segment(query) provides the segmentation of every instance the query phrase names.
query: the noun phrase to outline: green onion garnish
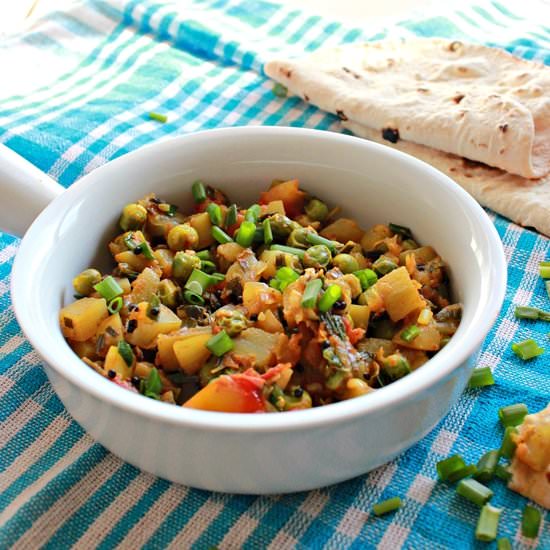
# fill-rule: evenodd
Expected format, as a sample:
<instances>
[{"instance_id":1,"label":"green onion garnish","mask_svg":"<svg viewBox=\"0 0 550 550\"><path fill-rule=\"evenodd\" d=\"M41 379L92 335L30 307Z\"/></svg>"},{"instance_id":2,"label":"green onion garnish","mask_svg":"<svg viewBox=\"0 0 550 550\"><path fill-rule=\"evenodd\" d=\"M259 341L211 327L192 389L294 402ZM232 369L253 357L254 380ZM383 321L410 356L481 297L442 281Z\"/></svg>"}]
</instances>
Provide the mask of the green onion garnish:
<instances>
[{"instance_id":1,"label":"green onion garnish","mask_svg":"<svg viewBox=\"0 0 550 550\"><path fill-rule=\"evenodd\" d=\"M228 209L226 214L225 223L225 225L224 223L226 229L230 227L236 223L237 221L237 216L238 212L236 204L232 204Z\"/></svg>"},{"instance_id":2,"label":"green onion garnish","mask_svg":"<svg viewBox=\"0 0 550 550\"><path fill-rule=\"evenodd\" d=\"M214 281L212 279L210 275L198 269L194 268L186 283L184 288L193 292L200 294L207 288L212 285Z\"/></svg>"},{"instance_id":3,"label":"green onion garnish","mask_svg":"<svg viewBox=\"0 0 550 550\"><path fill-rule=\"evenodd\" d=\"M273 250L285 253L288 253L296 256L303 260L305 252L306 251L298 248L282 245L274 244L276 245L271 245L270 250Z\"/></svg>"},{"instance_id":4,"label":"green onion garnish","mask_svg":"<svg viewBox=\"0 0 550 550\"><path fill-rule=\"evenodd\" d=\"M194 199L196 203L200 203L205 201L207 197L205 187L203 183L199 180L198 180L192 184L192 194Z\"/></svg>"},{"instance_id":5,"label":"green onion garnish","mask_svg":"<svg viewBox=\"0 0 550 550\"><path fill-rule=\"evenodd\" d=\"M512 546L510 541L508 538L504 537L502 538L497 539L497 550L512 550Z\"/></svg>"},{"instance_id":6,"label":"green onion garnish","mask_svg":"<svg viewBox=\"0 0 550 550\"><path fill-rule=\"evenodd\" d=\"M212 257L210 251L207 249L206 249L196 253L196 255L199 259L204 260L212 260Z\"/></svg>"},{"instance_id":7,"label":"green onion garnish","mask_svg":"<svg viewBox=\"0 0 550 550\"><path fill-rule=\"evenodd\" d=\"M232 238L219 227L217 226L212 226L211 230L211 234L212 236L218 243L223 244L234 242Z\"/></svg>"},{"instance_id":8,"label":"green onion garnish","mask_svg":"<svg viewBox=\"0 0 550 550\"><path fill-rule=\"evenodd\" d=\"M302 308L314 308L316 305L318 296L321 290L324 282L320 279L313 279L308 282L305 288L301 304Z\"/></svg>"},{"instance_id":9,"label":"green onion garnish","mask_svg":"<svg viewBox=\"0 0 550 550\"><path fill-rule=\"evenodd\" d=\"M550 280L546 280L548 281L545 281L545 286L548 297L550 298Z\"/></svg>"},{"instance_id":10,"label":"green onion garnish","mask_svg":"<svg viewBox=\"0 0 550 550\"><path fill-rule=\"evenodd\" d=\"M503 427L516 426L520 425L523 421L525 416L528 414L528 410L527 406L523 403L519 403L500 408L498 412L498 415Z\"/></svg>"},{"instance_id":11,"label":"green onion garnish","mask_svg":"<svg viewBox=\"0 0 550 550\"><path fill-rule=\"evenodd\" d=\"M327 287L325 291L319 300L318 304L318 308L320 312L325 313L329 311L337 301L341 298L342 294L342 288L338 285L332 284Z\"/></svg>"},{"instance_id":12,"label":"green onion garnish","mask_svg":"<svg viewBox=\"0 0 550 550\"><path fill-rule=\"evenodd\" d=\"M118 351L120 355L128 366L132 366L134 359L134 355L131 347L126 341L122 340L118 344Z\"/></svg>"},{"instance_id":13,"label":"green onion garnish","mask_svg":"<svg viewBox=\"0 0 550 550\"><path fill-rule=\"evenodd\" d=\"M499 460L499 451L495 450L491 450L486 453L482 456L478 462L477 467L477 472L475 476L476 479L481 482L486 483L492 479L495 473L496 468Z\"/></svg>"},{"instance_id":14,"label":"green onion garnish","mask_svg":"<svg viewBox=\"0 0 550 550\"><path fill-rule=\"evenodd\" d=\"M257 222L259 217L261 213L261 209L260 205L256 204L252 204L247 210L245 214L245 220L248 221L255 223Z\"/></svg>"},{"instance_id":15,"label":"green onion garnish","mask_svg":"<svg viewBox=\"0 0 550 550\"><path fill-rule=\"evenodd\" d=\"M468 384L468 388L475 388L489 386L495 383L493 375L490 367L478 367L473 370Z\"/></svg>"},{"instance_id":16,"label":"green onion garnish","mask_svg":"<svg viewBox=\"0 0 550 550\"><path fill-rule=\"evenodd\" d=\"M484 485L483 485L474 479L463 479L458 484L456 488L457 493L477 505L482 507L493 495L493 491Z\"/></svg>"},{"instance_id":17,"label":"green onion garnish","mask_svg":"<svg viewBox=\"0 0 550 550\"><path fill-rule=\"evenodd\" d=\"M225 279L225 275L222 274L217 272L214 272L210 274L210 277L213 285L218 283L224 280Z\"/></svg>"},{"instance_id":18,"label":"green onion garnish","mask_svg":"<svg viewBox=\"0 0 550 550\"><path fill-rule=\"evenodd\" d=\"M539 270L540 276L544 279L549 279L550 277L550 262L546 261L539 263Z\"/></svg>"},{"instance_id":19,"label":"green onion garnish","mask_svg":"<svg viewBox=\"0 0 550 550\"><path fill-rule=\"evenodd\" d=\"M389 228L393 233L398 234L404 239L412 239L412 234L411 230L407 227L403 226L397 224L389 223Z\"/></svg>"},{"instance_id":20,"label":"green onion garnish","mask_svg":"<svg viewBox=\"0 0 550 550\"><path fill-rule=\"evenodd\" d=\"M516 306L514 313L516 318L525 319L535 320L550 321L550 313L537 308L525 306Z\"/></svg>"},{"instance_id":21,"label":"green onion garnish","mask_svg":"<svg viewBox=\"0 0 550 550\"><path fill-rule=\"evenodd\" d=\"M378 278L377 274L373 270L365 268L361 270L355 271L353 274L360 280L362 290L364 291L377 282Z\"/></svg>"},{"instance_id":22,"label":"green onion garnish","mask_svg":"<svg viewBox=\"0 0 550 550\"><path fill-rule=\"evenodd\" d=\"M453 473L458 471L465 467L466 465L463 459L460 455L454 455L446 459L437 462L436 467L438 476L440 480L444 481L448 480L449 476Z\"/></svg>"},{"instance_id":23,"label":"green onion garnish","mask_svg":"<svg viewBox=\"0 0 550 550\"><path fill-rule=\"evenodd\" d=\"M186 290L183 294L183 298L189 303L193 305L202 305L206 302L205 301L201 294L198 294L190 290Z\"/></svg>"},{"instance_id":24,"label":"green onion garnish","mask_svg":"<svg viewBox=\"0 0 550 550\"><path fill-rule=\"evenodd\" d=\"M155 259L152 249L147 241L135 241L133 233L129 233L124 239L124 242L128 248L136 253L138 249L143 255L146 259L153 260Z\"/></svg>"},{"instance_id":25,"label":"green onion garnish","mask_svg":"<svg viewBox=\"0 0 550 550\"><path fill-rule=\"evenodd\" d=\"M110 314L115 314L119 312L122 309L123 305L123 300L121 296L117 296L112 300L108 303L107 308Z\"/></svg>"},{"instance_id":26,"label":"green onion garnish","mask_svg":"<svg viewBox=\"0 0 550 550\"><path fill-rule=\"evenodd\" d=\"M528 360L532 358L536 357L544 353L544 349L539 347L537 343L532 339L528 339L523 341L515 343L512 343L511 348L514 353L523 360Z\"/></svg>"},{"instance_id":27,"label":"green onion garnish","mask_svg":"<svg viewBox=\"0 0 550 550\"><path fill-rule=\"evenodd\" d=\"M447 481L452 483L456 482L465 478L477 474L477 467L473 464L469 464L460 469L456 471L451 473L448 477Z\"/></svg>"},{"instance_id":28,"label":"green onion garnish","mask_svg":"<svg viewBox=\"0 0 550 550\"><path fill-rule=\"evenodd\" d=\"M123 294L123 290L117 282L113 277L109 275L101 281L95 285L94 284L94 289L108 302L109 302L116 297Z\"/></svg>"},{"instance_id":29,"label":"green onion garnish","mask_svg":"<svg viewBox=\"0 0 550 550\"><path fill-rule=\"evenodd\" d=\"M220 357L226 353L226 352L231 351L234 347L233 341L224 330L222 330L214 336L207 341L206 346L212 353L218 357Z\"/></svg>"},{"instance_id":30,"label":"green onion garnish","mask_svg":"<svg viewBox=\"0 0 550 550\"><path fill-rule=\"evenodd\" d=\"M201 270L209 274L209 275L214 272L216 271L217 267L215 263L209 260L201 260L201 264L200 266Z\"/></svg>"},{"instance_id":31,"label":"green onion garnish","mask_svg":"<svg viewBox=\"0 0 550 550\"><path fill-rule=\"evenodd\" d=\"M410 326L403 330L400 335L400 338L404 341L408 343L412 342L420 333L421 332L419 328L415 325L410 325Z\"/></svg>"},{"instance_id":32,"label":"green onion garnish","mask_svg":"<svg viewBox=\"0 0 550 550\"><path fill-rule=\"evenodd\" d=\"M254 222L244 220L241 224L237 232L235 241L240 245L245 248L250 247L254 239L256 227Z\"/></svg>"},{"instance_id":33,"label":"green onion garnish","mask_svg":"<svg viewBox=\"0 0 550 550\"><path fill-rule=\"evenodd\" d=\"M211 223L216 226L220 226L222 221L222 214L221 209L219 205L215 203L211 203L207 205L206 211L209 215Z\"/></svg>"},{"instance_id":34,"label":"green onion garnish","mask_svg":"<svg viewBox=\"0 0 550 550\"><path fill-rule=\"evenodd\" d=\"M287 96L288 91L286 87L283 85L279 83L275 83L272 88L272 92L275 96L283 98Z\"/></svg>"},{"instance_id":35,"label":"green onion garnish","mask_svg":"<svg viewBox=\"0 0 550 550\"><path fill-rule=\"evenodd\" d=\"M510 465L511 464L507 462L503 464L497 464L496 468L495 469L495 476L497 477L506 483L508 483L512 476L508 469Z\"/></svg>"},{"instance_id":36,"label":"green onion garnish","mask_svg":"<svg viewBox=\"0 0 550 550\"><path fill-rule=\"evenodd\" d=\"M323 237L311 231L306 234L306 239L310 244L315 245L326 245L333 254L336 250L336 246L340 245L340 243Z\"/></svg>"},{"instance_id":37,"label":"green onion garnish","mask_svg":"<svg viewBox=\"0 0 550 550\"><path fill-rule=\"evenodd\" d=\"M143 394L147 397L158 400L160 399L160 393L162 389L162 382L160 378L158 370L154 366L150 372L147 378L143 382Z\"/></svg>"},{"instance_id":38,"label":"green onion garnish","mask_svg":"<svg viewBox=\"0 0 550 550\"><path fill-rule=\"evenodd\" d=\"M521 528L523 536L530 539L536 538L538 533L541 521L541 515L540 511L536 508L530 505L526 505L523 510L522 517Z\"/></svg>"},{"instance_id":39,"label":"green onion garnish","mask_svg":"<svg viewBox=\"0 0 550 550\"><path fill-rule=\"evenodd\" d=\"M475 535L476 539L479 540L488 542L489 541L495 540L497 532L500 515L502 510L487 504L482 507L476 528Z\"/></svg>"},{"instance_id":40,"label":"green onion garnish","mask_svg":"<svg viewBox=\"0 0 550 550\"><path fill-rule=\"evenodd\" d=\"M515 427L510 426L505 428L505 430L503 438L499 452L501 457L511 459L515 452L516 444L512 437L517 431Z\"/></svg>"},{"instance_id":41,"label":"green onion garnish","mask_svg":"<svg viewBox=\"0 0 550 550\"><path fill-rule=\"evenodd\" d=\"M263 239L265 244L268 245L272 243L273 239L273 235L271 225L271 223L269 219L265 219L263 222Z\"/></svg>"},{"instance_id":42,"label":"green onion garnish","mask_svg":"<svg viewBox=\"0 0 550 550\"><path fill-rule=\"evenodd\" d=\"M159 113L154 112L150 112L148 115L150 120L151 119L162 123L166 123L168 119L167 116Z\"/></svg>"},{"instance_id":43,"label":"green onion garnish","mask_svg":"<svg viewBox=\"0 0 550 550\"><path fill-rule=\"evenodd\" d=\"M290 283L293 282L299 278L299 274L295 271L289 267L283 266L277 270L275 277L281 281Z\"/></svg>"},{"instance_id":44,"label":"green onion garnish","mask_svg":"<svg viewBox=\"0 0 550 550\"><path fill-rule=\"evenodd\" d=\"M400 497L395 497L382 501L372 506L373 512L376 516L380 516L399 509L402 505L402 501Z\"/></svg>"}]
</instances>

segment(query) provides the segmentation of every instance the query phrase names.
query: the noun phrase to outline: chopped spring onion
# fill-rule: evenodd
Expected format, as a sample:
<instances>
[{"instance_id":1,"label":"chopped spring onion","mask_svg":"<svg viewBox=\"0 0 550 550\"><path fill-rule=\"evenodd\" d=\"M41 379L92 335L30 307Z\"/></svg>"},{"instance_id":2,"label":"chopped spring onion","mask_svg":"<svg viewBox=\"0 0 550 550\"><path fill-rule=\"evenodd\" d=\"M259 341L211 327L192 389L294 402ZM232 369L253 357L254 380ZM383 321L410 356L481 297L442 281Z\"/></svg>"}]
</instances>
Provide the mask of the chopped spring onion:
<instances>
[{"instance_id":1,"label":"chopped spring onion","mask_svg":"<svg viewBox=\"0 0 550 550\"><path fill-rule=\"evenodd\" d=\"M476 539L479 540L488 542L496 539L498 524L502 510L486 503L481 510L476 528L475 535Z\"/></svg>"},{"instance_id":2,"label":"chopped spring onion","mask_svg":"<svg viewBox=\"0 0 550 550\"><path fill-rule=\"evenodd\" d=\"M515 343L512 343L511 347L513 352L519 357L523 360L531 359L540 355L544 353L544 349L539 347L537 343L532 339L528 339L523 341Z\"/></svg>"},{"instance_id":3,"label":"chopped spring onion","mask_svg":"<svg viewBox=\"0 0 550 550\"><path fill-rule=\"evenodd\" d=\"M315 245L326 245L333 254L336 250L336 248L340 243L323 237L311 231L306 234L306 239L310 244Z\"/></svg>"},{"instance_id":4,"label":"chopped spring onion","mask_svg":"<svg viewBox=\"0 0 550 550\"><path fill-rule=\"evenodd\" d=\"M364 269L353 272L353 274L359 279L361 286L362 290L364 291L377 282L378 277L374 271L370 269Z\"/></svg>"},{"instance_id":5,"label":"chopped spring onion","mask_svg":"<svg viewBox=\"0 0 550 550\"><path fill-rule=\"evenodd\" d=\"M495 476L497 477L506 483L508 483L512 476L508 469L509 465L511 464L507 462L503 464L497 464L496 468L495 469Z\"/></svg>"},{"instance_id":6,"label":"chopped spring onion","mask_svg":"<svg viewBox=\"0 0 550 550\"><path fill-rule=\"evenodd\" d=\"M468 388L475 388L489 386L495 383L493 375L490 367L478 367L473 370L468 384Z\"/></svg>"},{"instance_id":7,"label":"chopped spring onion","mask_svg":"<svg viewBox=\"0 0 550 550\"><path fill-rule=\"evenodd\" d=\"M260 205L256 204L252 204L247 210L245 214L245 220L254 223L256 223L261 213L261 209Z\"/></svg>"},{"instance_id":8,"label":"chopped spring onion","mask_svg":"<svg viewBox=\"0 0 550 550\"><path fill-rule=\"evenodd\" d=\"M544 262L539 262L539 270L540 276L544 279L549 279L550 277L550 262L548 261L542 261Z\"/></svg>"},{"instance_id":9,"label":"chopped spring onion","mask_svg":"<svg viewBox=\"0 0 550 550\"><path fill-rule=\"evenodd\" d=\"M198 180L192 184L192 194L194 199L196 203L201 203L205 201L207 197L205 187L203 183L199 180Z\"/></svg>"},{"instance_id":10,"label":"chopped spring onion","mask_svg":"<svg viewBox=\"0 0 550 550\"><path fill-rule=\"evenodd\" d=\"M469 464L458 470L450 474L447 480L452 483L461 480L465 478L477 474L477 467L473 464Z\"/></svg>"},{"instance_id":11,"label":"chopped spring onion","mask_svg":"<svg viewBox=\"0 0 550 550\"><path fill-rule=\"evenodd\" d=\"M540 511L536 508L527 504L524 508L522 515L521 529L524 537L533 539L537 537L541 521L541 515Z\"/></svg>"},{"instance_id":12,"label":"chopped spring onion","mask_svg":"<svg viewBox=\"0 0 550 550\"><path fill-rule=\"evenodd\" d=\"M122 308L123 306L123 300L121 296L118 296L114 298L108 303L107 308L110 314L115 314L119 312Z\"/></svg>"},{"instance_id":13,"label":"chopped spring onion","mask_svg":"<svg viewBox=\"0 0 550 550\"><path fill-rule=\"evenodd\" d=\"M320 279L313 279L308 282L305 288L301 304L303 308L314 308L316 305L318 296L321 290L324 282Z\"/></svg>"},{"instance_id":14,"label":"chopped spring onion","mask_svg":"<svg viewBox=\"0 0 550 550\"><path fill-rule=\"evenodd\" d=\"M398 509L402 506L402 501L400 497L395 497L382 501L372 506L373 512L376 516L380 516L394 511Z\"/></svg>"},{"instance_id":15,"label":"chopped spring onion","mask_svg":"<svg viewBox=\"0 0 550 550\"><path fill-rule=\"evenodd\" d=\"M479 481L485 483L489 481L493 478L499 459L499 452L496 450L491 450L486 453L482 456L478 462L477 467L477 472L475 478Z\"/></svg>"},{"instance_id":16,"label":"chopped spring onion","mask_svg":"<svg viewBox=\"0 0 550 550\"><path fill-rule=\"evenodd\" d=\"M236 236L236 242L240 245L245 248L250 247L254 239L256 228L255 223L248 221L243 221L238 230Z\"/></svg>"},{"instance_id":17,"label":"chopped spring onion","mask_svg":"<svg viewBox=\"0 0 550 550\"><path fill-rule=\"evenodd\" d=\"M201 270L209 274L215 272L217 268L215 263L209 260L201 260L201 264L200 266Z\"/></svg>"},{"instance_id":18,"label":"chopped spring onion","mask_svg":"<svg viewBox=\"0 0 550 550\"><path fill-rule=\"evenodd\" d=\"M512 550L512 546L510 541L508 538L504 537L502 538L497 539L497 550Z\"/></svg>"},{"instance_id":19,"label":"chopped spring onion","mask_svg":"<svg viewBox=\"0 0 550 550\"><path fill-rule=\"evenodd\" d=\"M453 473L458 471L465 467L466 465L463 459L460 455L453 455L446 459L437 462L436 467L438 476L440 480L444 481L448 480L449 476Z\"/></svg>"},{"instance_id":20,"label":"chopped spring onion","mask_svg":"<svg viewBox=\"0 0 550 550\"><path fill-rule=\"evenodd\" d=\"M149 119L157 121L162 123L166 123L168 119L166 115L154 112L150 112L148 115Z\"/></svg>"},{"instance_id":21,"label":"chopped spring onion","mask_svg":"<svg viewBox=\"0 0 550 550\"><path fill-rule=\"evenodd\" d=\"M523 403L519 403L500 408L498 414L500 420L502 424L505 428L511 426L518 426L523 422L524 418L528 413L528 407Z\"/></svg>"},{"instance_id":22,"label":"chopped spring onion","mask_svg":"<svg viewBox=\"0 0 550 550\"><path fill-rule=\"evenodd\" d=\"M515 427L510 426L505 428L505 430L503 438L499 452L501 457L511 459L515 452L516 444L512 436L518 432Z\"/></svg>"},{"instance_id":23,"label":"chopped spring onion","mask_svg":"<svg viewBox=\"0 0 550 550\"><path fill-rule=\"evenodd\" d=\"M226 229L230 227L236 223L237 221L237 216L238 212L236 204L232 204L228 209L226 214L225 223L225 227Z\"/></svg>"},{"instance_id":24,"label":"chopped spring onion","mask_svg":"<svg viewBox=\"0 0 550 550\"><path fill-rule=\"evenodd\" d=\"M275 83L272 88L272 92L275 96L283 98L287 96L288 91L286 87L283 85L279 83Z\"/></svg>"},{"instance_id":25,"label":"chopped spring onion","mask_svg":"<svg viewBox=\"0 0 550 550\"><path fill-rule=\"evenodd\" d=\"M208 274L198 269L194 268L186 283L184 288L201 295L203 291L214 283L212 277Z\"/></svg>"},{"instance_id":26,"label":"chopped spring onion","mask_svg":"<svg viewBox=\"0 0 550 550\"><path fill-rule=\"evenodd\" d=\"M271 279L269 283L271 287L276 289L282 292L287 286L299 278L299 274L289 267L285 266L278 269L273 279Z\"/></svg>"},{"instance_id":27,"label":"chopped spring onion","mask_svg":"<svg viewBox=\"0 0 550 550\"><path fill-rule=\"evenodd\" d=\"M545 281L545 286L548 297L550 298L550 280L546 280L548 281Z\"/></svg>"},{"instance_id":28,"label":"chopped spring onion","mask_svg":"<svg viewBox=\"0 0 550 550\"><path fill-rule=\"evenodd\" d=\"M225 279L225 275L217 272L214 272L210 274L210 279L211 277L212 283L210 284L216 284L224 280Z\"/></svg>"},{"instance_id":29,"label":"chopped spring onion","mask_svg":"<svg viewBox=\"0 0 550 550\"><path fill-rule=\"evenodd\" d=\"M94 289L108 302L109 302L116 297L123 294L123 290L118 283L113 277L109 275L101 281L95 285L94 284Z\"/></svg>"},{"instance_id":30,"label":"chopped spring onion","mask_svg":"<svg viewBox=\"0 0 550 550\"><path fill-rule=\"evenodd\" d=\"M211 229L211 234L212 236L218 243L223 244L234 242L232 238L219 227L214 225Z\"/></svg>"},{"instance_id":31,"label":"chopped spring onion","mask_svg":"<svg viewBox=\"0 0 550 550\"><path fill-rule=\"evenodd\" d=\"M302 259L304 258L305 250L304 250L297 248L284 245L280 245L274 244L276 245L271 245L270 250L275 250L280 252L287 253L294 255Z\"/></svg>"},{"instance_id":32,"label":"chopped spring onion","mask_svg":"<svg viewBox=\"0 0 550 550\"><path fill-rule=\"evenodd\" d=\"M142 253L145 258L151 260L155 259L152 249L147 241L135 241L133 233L129 233L124 239L124 242L128 248L137 254Z\"/></svg>"},{"instance_id":33,"label":"chopped spring onion","mask_svg":"<svg viewBox=\"0 0 550 550\"><path fill-rule=\"evenodd\" d=\"M131 347L126 341L122 340L118 344L118 351L120 355L128 366L132 366L134 359L134 355Z\"/></svg>"},{"instance_id":34,"label":"chopped spring onion","mask_svg":"<svg viewBox=\"0 0 550 550\"><path fill-rule=\"evenodd\" d=\"M212 258L210 251L208 249L197 252L196 255L197 257L202 260L211 260Z\"/></svg>"},{"instance_id":35,"label":"chopped spring onion","mask_svg":"<svg viewBox=\"0 0 550 550\"><path fill-rule=\"evenodd\" d=\"M393 233L398 234L404 239L412 239L412 234L411 230L407 227L391 223L389 223L389 228Z\"/></svg>"},{"instance_id":36,"label":"chopped spring onion","mask_svg":"<svg viewBox=\"0 0 550 550\"><path fill-rule=\"evenodd\" d=\"M412 342L420 333L421 332L419 328L415 325L410 325L410 326L403 330L400 335L400 338L404 341L408 343Z\"/></svg>"},{"instance_id":37,"label":"chopped spring onion","mask_svg":"<svg viewBox=\"0 0 550 550\"><path fill-rule=\"evenodd\" d=\"M484 485L473 479L463 479L458 484L456 488L457 493L477 505L482 507L493 495L493 491Z\"/></svg>"},{"instance_id":38,"label":"chopped spring onion","mask_svg":"<svg viewBox=\"0 0 550 550\"><path fill-rule=\"evenodd\" d=\"M333 284L328 286L323 294L319 300L318 306L319 312L325 313L329 311L337 301L341 298L342 294L342 289L339 285Z\"/></svg>"},{"instance_id":39,"label":"chopped spring onion","mask_svg":"<svg viewBox=\"0 0 550 550\"><path fill-rule=\"evenodd\" d=\"M521 319L528 319L535 320L550 321L550 313L537 308L526 306L516 306L514 313L515 317Z\"/></svg>"},{"instance_id":40,"label":"chopped spring onion","mask_svg":"<svg viewBox=\"0 0 550 550\"><path fill-rule=\"evenodd\" d=\"M266 245L268 245L272 243L273 239L273 235L271 225L271 223L269 219L265 219L263 223L263 240Z\"/></svg>"},{"instance_id":41,"label":"chopped spring onion","mask_svg":"<svg viewBox=\"0 0 550 550\"><path fill-rule=\"evenodd\" d=\"M219 357L223 355L227 352L232 350L234 346L233 340L229 337L225 330L222 330L214 336L207 341L206 346L215 356Z\"/></svg>"},{"instance_id":42,"label":"chopped spring onion","mask_svg":"<svg viewBox=\"0 0 550 550\"><path fill-rule=\"evenodd\" d=\"M183 298L189 303L193 305L203 305L205 302L204 298L201 295L191 291L192 290L186 290L183 294Z\"/></svg>"},{"instance_id":43,"label":"chopped spring onion","mask_svg":"<svg viewBox=\"0 0 550 550\"><path fill-rule=\"evenodd\" d=\"M211 223L216 226L220 226L222 222L222 214L221 209L219 205L215 203L211 203L207 205L206 211L209 215Z\"/></svg>"}]
</instances>

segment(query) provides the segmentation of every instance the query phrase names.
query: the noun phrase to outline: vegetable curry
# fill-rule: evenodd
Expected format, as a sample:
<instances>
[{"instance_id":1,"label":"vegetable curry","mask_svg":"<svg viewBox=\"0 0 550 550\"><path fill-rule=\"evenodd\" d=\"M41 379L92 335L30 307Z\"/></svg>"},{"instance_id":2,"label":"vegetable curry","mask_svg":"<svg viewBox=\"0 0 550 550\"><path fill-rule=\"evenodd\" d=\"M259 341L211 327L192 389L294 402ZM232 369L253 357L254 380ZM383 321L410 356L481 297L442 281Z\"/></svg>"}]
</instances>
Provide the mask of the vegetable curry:
<instances>
[{"instance_id":1,"label":"vegetable curry","mask_svg":"<svg viewBox=\"0 0 550 550\"><path fill-rule=\"evenodd\" d=\"M231 203L223 192L199 182L193 183L194 212L187 215L152 194L123 208L119 223L121 231L108 245L116 265L111 275L88 268L72 280L78 299L60 311L60 327L71 348L92 368L118 385L151 398L196 409L239 413L288 411L325 405L374 392L416 370L443 347L458 328L461 316L461 304L451 303L445 264L432 247L418 245L409 228L393 224L373 226L365 232L355 220L339 216L339 208L333 208L301 189L297 180L275 181L256 203L246 208Z\"/></svg>"}]
</instances>

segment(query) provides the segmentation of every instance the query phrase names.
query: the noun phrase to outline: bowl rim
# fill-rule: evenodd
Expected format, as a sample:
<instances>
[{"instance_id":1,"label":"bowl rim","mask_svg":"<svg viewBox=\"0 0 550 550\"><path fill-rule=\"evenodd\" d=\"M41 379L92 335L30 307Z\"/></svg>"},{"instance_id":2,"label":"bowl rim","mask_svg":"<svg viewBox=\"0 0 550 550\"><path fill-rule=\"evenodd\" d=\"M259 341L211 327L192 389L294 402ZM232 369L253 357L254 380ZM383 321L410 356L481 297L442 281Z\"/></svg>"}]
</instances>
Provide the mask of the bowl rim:
<instances>
[{"instance_id":1,"label":"bowl rim","mask_svg":"<svg viewBox=\"0 0 550 550\"><path fill-rule=\"evenodd\" d=\"M478 203L464 190L447 176L430 165L395 149L354 136L329 131L281 126L237 126L206 130L174 137L148 144L113 160L82 177L46 207L33 223L22 240L12 268L11 292L15 315L23 331L35 350L58 374L83 391L104 402L138 416L174 425L210 431L235 432L252 431L262 433L300 430L342 423L373 412L381 413L440 383L471 356L478 349L497 318L504 299L507 277L506 262L502 243L492 222ZM74 354L74 363L62 364L58 361L53 346L44 345L34 332L30 318L23 307L25 290L19 283L18 272L23 269L26 256L33 250L32 235L40 230L44 220L52 215L62 202L74 203L93 188L88 185L91 173L97 177L106 166L116 166L133 161L135 157L169 146L184 146L190 140L208 139L212 137L233 139L243 133L253 135L300 136L353 144L373 150L375 154L386 156L388 161L421 168L433 183L440 186L465 208L475 221L477 230L487 239L491 257L489 278L491 291L476 307L476 312L482 311L479 324L458 340L452 339L446 347L429 360L429 369L422 368L378 391L368 395L312 409L295 411L290 414L236 414L196 410L152 400L144 407L143 397L118 386L98 375L96 383L90 383L80 378L78 365L84 367L84 363ZM61 219L62 209L53 218Z\"/></svg>"}]
</instances>

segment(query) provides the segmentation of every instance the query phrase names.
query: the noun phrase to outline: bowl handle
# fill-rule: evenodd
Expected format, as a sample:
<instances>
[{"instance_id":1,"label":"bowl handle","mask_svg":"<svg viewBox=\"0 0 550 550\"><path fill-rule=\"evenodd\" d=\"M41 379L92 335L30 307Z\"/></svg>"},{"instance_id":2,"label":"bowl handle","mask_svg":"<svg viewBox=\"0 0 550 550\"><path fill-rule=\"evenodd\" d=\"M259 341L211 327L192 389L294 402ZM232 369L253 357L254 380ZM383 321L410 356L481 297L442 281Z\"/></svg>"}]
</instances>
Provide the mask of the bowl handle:
<instances>
[{"instance_id":1,"label":"bowl handle","mask_svg":"<svg viewBox=\"0 0 550 550\"><path fill-rule=\"evenodd\" d=\"M0 144L0 230L21 237L41 211L64 190L63 187L22 157L4 145Z\"/></svg>"}]
</instances>

